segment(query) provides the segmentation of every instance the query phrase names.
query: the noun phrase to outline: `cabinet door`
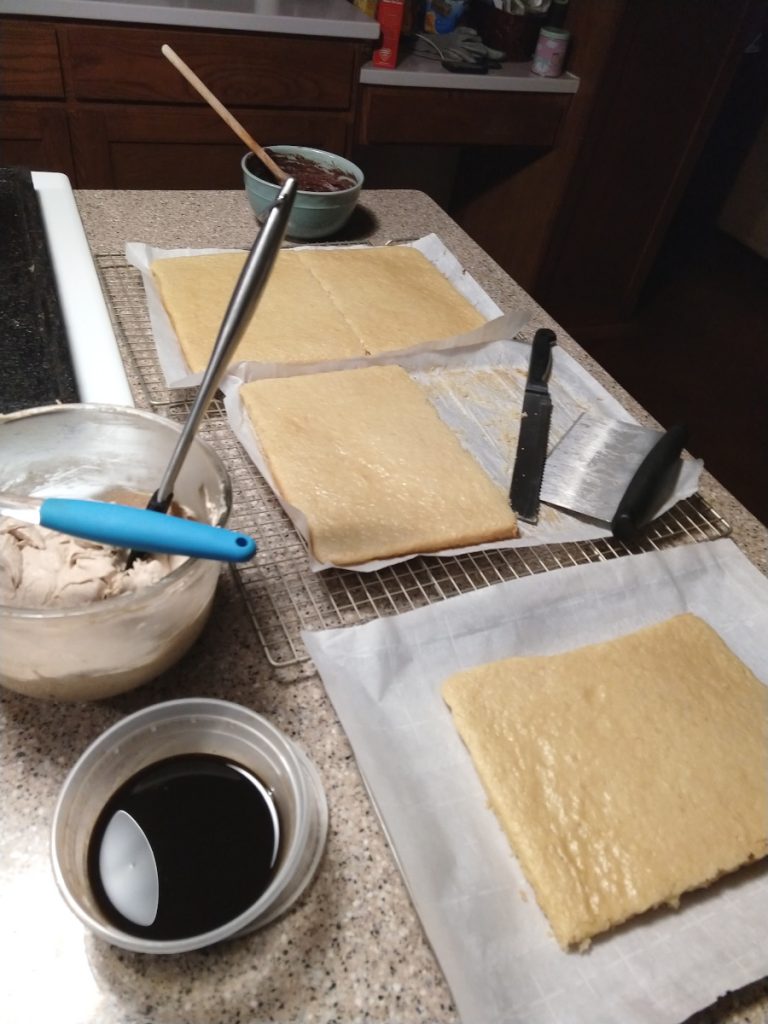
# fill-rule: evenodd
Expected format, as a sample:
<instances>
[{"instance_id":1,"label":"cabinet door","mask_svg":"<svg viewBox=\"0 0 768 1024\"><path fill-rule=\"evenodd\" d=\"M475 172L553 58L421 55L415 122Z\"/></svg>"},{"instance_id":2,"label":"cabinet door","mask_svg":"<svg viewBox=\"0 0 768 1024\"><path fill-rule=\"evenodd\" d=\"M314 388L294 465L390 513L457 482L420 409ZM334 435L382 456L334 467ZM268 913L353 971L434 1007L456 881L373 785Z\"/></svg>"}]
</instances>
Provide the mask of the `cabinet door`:
<instances>
[{"instance_id":1,"label":"cabinet door","mask_svg":"<svg viewBox=\"0 0 768 1024\"><path fill-rule=\"evenodd\" d=\"M74 172L66 112L63 105L7 101L0 104L0 149L3 165L25 167L36 170L63 172L73 179Z\"/></svg>"},{"instance_id":2,"label":"cabinet door","mask_svg":"<svg viewBox=\"0 0 768 1024\"><path fill-rule=\"evenodd\" d=\"M64 93L56 35L53 26L42 24L31 24L2 20L0 24L0 95L12 97L39 98L52 98L63 97Z\"/></svg>"},{"instance_id":3,"label":"cabinet door","mask_svg":"<svg viewBox=\"0 0 768 1024\"><path fill-rule=\"evenodd\" d=\"M231 189L244 187L239 163L247 149L210 109L99 104L82 107L72 113L70 122L78 188L146 189L187 189L192 188ZM346 152L349 132L347 114L236 110L235 115L263 145L295 142L341 153Z\"/></svg>"},{"instance_id":4,"label":"cabinet door","mask_svg":"<svg viewBox=\"0 0 768 1024\"><path fill-rule=\"evenodd\" d=\"M361 90L360 115L357 140L360 144L415 144L549 146L554 144L561 121L571 102L570 94L542 94L507 92L468 92L456 89L436 89L378 86L364 86Z\"/></svg>"},{"instance_id":5,"label":"cabinet door","mask_svg":"<svg viewBox=\"0 0 768 1024\"><path fill-rule=\"evenodd\" d=\"M195 32L146 28L81 26L66 30L74 96L81 100L202 104L200 97L160 52L163 42L171 46L226 106L343 110L350 108L358 58L357 44L340 40L240 33Z\"/></svg>"}]
</instances>

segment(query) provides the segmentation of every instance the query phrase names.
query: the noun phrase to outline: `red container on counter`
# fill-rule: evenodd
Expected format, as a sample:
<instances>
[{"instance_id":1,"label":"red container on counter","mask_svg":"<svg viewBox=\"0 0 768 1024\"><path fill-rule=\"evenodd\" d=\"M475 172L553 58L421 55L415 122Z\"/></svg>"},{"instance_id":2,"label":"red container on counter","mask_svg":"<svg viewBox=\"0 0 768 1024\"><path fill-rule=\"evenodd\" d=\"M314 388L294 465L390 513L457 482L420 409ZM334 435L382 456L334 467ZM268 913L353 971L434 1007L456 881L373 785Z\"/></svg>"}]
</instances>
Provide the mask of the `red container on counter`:
<instances>
[{"instance_id":1,"label":"red container on counter","mask_svg":"<svg viewBox=\"0 0 768 1024\"><path fill-rule=\"evenodd\" d=\"M381 27L381 44L373 53L373 65L384 68L395 68L397 64L400 35L403 23L404 9L404 0L379 0L376 17Z\"/></svg>"}]
</instances>

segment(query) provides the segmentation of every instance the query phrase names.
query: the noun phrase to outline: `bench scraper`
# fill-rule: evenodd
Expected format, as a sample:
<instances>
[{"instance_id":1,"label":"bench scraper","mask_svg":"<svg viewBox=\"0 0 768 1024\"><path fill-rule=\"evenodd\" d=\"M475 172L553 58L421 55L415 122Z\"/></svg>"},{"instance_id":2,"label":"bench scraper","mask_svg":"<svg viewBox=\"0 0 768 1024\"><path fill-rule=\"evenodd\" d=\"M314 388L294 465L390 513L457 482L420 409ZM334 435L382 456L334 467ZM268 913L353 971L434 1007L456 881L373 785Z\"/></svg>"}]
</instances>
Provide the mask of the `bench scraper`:
<instances>
[{"instance_id":1,"label":"bench scraper","mask_svg":"<svg viewBox=\"0 0 768 1024\"><path fill-rule=\"evenodd\" d=\"M543 502L610 524L613 535L624 542L633 539L642 527L657 515L673 491L683 464L680 457L687 435L686 427L678 425L665 432L583 413L551 452L546 464L541 493Z\"/></svg>"}]
</instances>

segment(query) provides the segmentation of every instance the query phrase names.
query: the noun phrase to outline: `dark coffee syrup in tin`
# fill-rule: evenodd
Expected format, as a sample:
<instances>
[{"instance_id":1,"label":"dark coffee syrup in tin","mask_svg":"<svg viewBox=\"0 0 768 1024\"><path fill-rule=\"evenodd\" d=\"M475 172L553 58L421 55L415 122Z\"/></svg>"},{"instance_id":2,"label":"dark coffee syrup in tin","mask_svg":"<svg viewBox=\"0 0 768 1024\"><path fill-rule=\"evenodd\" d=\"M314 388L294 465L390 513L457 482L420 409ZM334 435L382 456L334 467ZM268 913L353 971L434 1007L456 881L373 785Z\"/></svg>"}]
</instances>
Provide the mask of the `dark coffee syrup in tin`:
<instances>
[{"instance_id":1,"label":"dark coffee syrup in tin","mask_svg":"<svg viewBox=\"0 0 768 1024\"><path fill-rule=\"evenodd\" d=\"M262 895L275 875L279 849L279 819L270 793L257 777L238 764L215 755L195 754L172 757L152 764L133 776L112 796L100 814L88 847L88 874L94 896L108 920L123 931L149 939L174 940L205 933L237 917Z\"/></svg>"}]
</instances>

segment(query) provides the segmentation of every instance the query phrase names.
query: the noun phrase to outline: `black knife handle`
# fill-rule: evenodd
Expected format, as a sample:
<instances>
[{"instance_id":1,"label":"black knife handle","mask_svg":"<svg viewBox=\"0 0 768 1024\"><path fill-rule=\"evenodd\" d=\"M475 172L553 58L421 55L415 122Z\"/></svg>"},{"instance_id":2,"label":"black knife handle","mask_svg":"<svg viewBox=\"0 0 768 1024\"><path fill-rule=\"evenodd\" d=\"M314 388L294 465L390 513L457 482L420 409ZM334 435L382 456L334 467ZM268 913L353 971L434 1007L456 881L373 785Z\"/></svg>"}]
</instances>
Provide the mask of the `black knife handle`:
<instances>
[{"instance_id":1,"label":"black knife handle","mask_svg":"<svg viewBox=\"0 0 768 1024\"><path fill-rule=\"evenodd\" d=\"M528 388L540 388L545 386L550 372L552 357L551 349L556 342L556 335L551 329L541 328L536 331L533 339L526 386Z\"/></svg>"},{"instance_id":2,"label":"black knife handle","mask_svg":"<svg viewBox=\"0 0 768 1024\"><path fill-rule=\"evenodd\" d=\"M668 430L657 442L641 463L630 482L611 523L611 529L614 536L621 541L631 541L635 536L651 511L668 474L678 461L687 437L687 428L683 425L676 425Z\"/></svg>"}]
</instances>

